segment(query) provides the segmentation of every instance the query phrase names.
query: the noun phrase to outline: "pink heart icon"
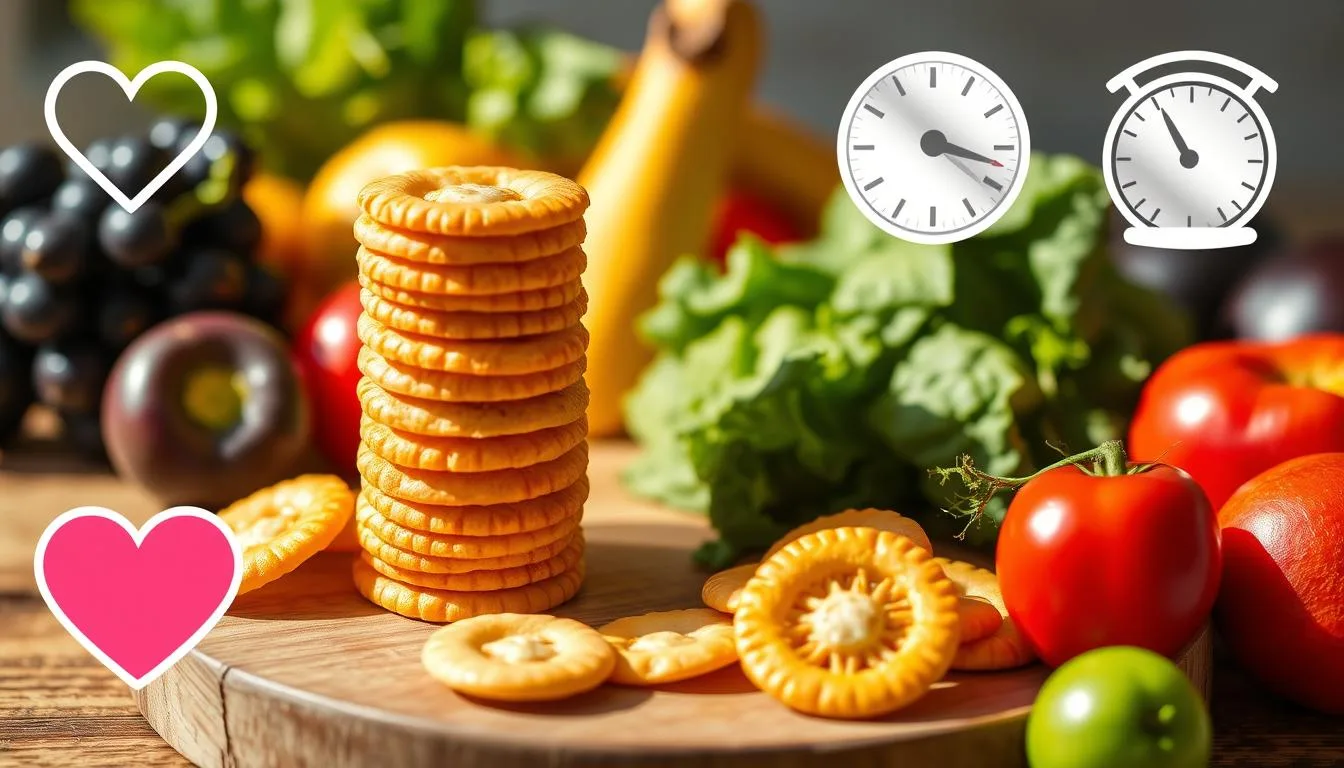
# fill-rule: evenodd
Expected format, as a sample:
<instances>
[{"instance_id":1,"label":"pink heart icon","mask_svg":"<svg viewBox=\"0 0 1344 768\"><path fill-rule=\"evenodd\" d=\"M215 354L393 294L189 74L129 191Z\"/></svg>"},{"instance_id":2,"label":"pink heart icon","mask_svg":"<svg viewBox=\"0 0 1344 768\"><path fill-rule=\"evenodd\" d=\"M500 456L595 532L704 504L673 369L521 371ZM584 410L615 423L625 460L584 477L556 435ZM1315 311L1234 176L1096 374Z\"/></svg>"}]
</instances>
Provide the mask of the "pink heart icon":
<instances>
[{"instance_id":1,"label":"pink heart icon","mask_svg":"<svg viewBox=\"0 0 1344 768\"><path fill-rule=\"evenodd\" d=\"M62 514L46 528L33 558L38 588L51 611L82 646L135 690L144 687L188 653L219 621L236 596L242 573L240 548L230 529L214 515L197 507L174 507L156 515L138 530L120 514L100 507L81 507Z\"/></svg>"}]
</instances>

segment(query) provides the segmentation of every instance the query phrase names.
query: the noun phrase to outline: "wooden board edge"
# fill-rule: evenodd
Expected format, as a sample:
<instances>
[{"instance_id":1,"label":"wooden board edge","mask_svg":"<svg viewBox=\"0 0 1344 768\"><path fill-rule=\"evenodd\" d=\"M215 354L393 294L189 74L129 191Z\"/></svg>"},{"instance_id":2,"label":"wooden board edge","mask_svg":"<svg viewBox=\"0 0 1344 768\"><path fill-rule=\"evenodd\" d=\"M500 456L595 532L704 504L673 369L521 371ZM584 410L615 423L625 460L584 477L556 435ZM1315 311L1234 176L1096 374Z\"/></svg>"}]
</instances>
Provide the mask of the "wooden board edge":
<instances>
[{"instance_id":1,"label":"wooden board edge","mask_svg":"<svg viewBox=\"0 0 1344 768\"><path fill-rule=\"evenodd\" d=\"M176 751L195 765L204 768L235 768L230 753L231 745L227 727L227 707L224 689L224 681L229 671L228 667L194 650L171 667L158 678L133 694L137 708L150 726Z\"/></svg>"}]
</instances>

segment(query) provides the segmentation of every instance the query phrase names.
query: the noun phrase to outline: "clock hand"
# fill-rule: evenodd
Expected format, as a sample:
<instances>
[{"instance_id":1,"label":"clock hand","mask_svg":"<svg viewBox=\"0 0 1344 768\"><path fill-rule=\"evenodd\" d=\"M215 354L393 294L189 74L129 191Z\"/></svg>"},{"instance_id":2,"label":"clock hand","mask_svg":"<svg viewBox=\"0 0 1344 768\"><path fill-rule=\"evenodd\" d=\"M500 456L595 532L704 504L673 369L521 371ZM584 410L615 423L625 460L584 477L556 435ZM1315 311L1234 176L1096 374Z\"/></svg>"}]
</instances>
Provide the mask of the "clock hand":
<instances>
[{"instance_id":1,"label":"clock hand","mask_svg":"<svg viewBox=\"0 0 1344 768\"><path fill-rule=\"evenodd\" d=\"M964 162L949 154L945 154L942 156L950 162L978 184L982 179L968 166Z\"/></svg>"},{"instance_id":2,"label":"clock hand","mask_svg":"<svg viewBox=\"0 0 1344 768\"><path fill-rule=\"evenodd\" d=\"M1189 169L1194 168L1198 163L1199 157L1198 153L1190 149L1166 110L1161 110L1166 126L1179 152L1179 160L1182 167Z\"/></svg>"},{"instance_id":3,"label":"clock hand","mask_svg":"<svg viewBox=\"0 0 1344 768\"><path fill-rule=\"evenodd\" d=\"M945 135L941 131L931 130L924 133L921 139L920 145L923 152L930 157L935 157L939 155L952 155L962 158L990 164L995 167L1003 167L1000 162L967 149L947 142Z\"/></svg>"}]
</instances>

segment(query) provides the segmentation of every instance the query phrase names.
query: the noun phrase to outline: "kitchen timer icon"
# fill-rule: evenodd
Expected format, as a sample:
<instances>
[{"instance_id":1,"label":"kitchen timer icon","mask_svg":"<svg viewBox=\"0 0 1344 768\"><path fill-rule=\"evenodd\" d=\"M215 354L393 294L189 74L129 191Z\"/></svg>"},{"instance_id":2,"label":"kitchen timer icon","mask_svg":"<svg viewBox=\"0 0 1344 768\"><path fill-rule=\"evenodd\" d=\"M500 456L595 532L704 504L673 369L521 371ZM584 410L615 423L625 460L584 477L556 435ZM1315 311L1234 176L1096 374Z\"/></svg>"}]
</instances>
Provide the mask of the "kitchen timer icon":
<instances>
[{"instance_id":1,"label":"kitchen timer icon","mask_svg":"<svg viewBox=\"0 0 1344 768\"><path fill-rule=\"evenodd\" d=\"M1134 245L1178 249L1214 249L1254 243L1257 233L1247 225L1264 204L1274 180L1277 157L1275 139L1267 117L1254 98L1258 89L1274 93L1279 85L1260 70L1226 55L1202 51L1181 51L1154 56L1126 69L1106 84L1111 93L1127 88L1129 95L1112 120L1105 139L1103 168L1110 197L1131 225L1124 233L1125 240ZM1183 62L1215 64L1249 78L1244 87L1207 72L1178 72L1139 83L1137 79L1153 69Z\"/></svg>"}]
</instances>

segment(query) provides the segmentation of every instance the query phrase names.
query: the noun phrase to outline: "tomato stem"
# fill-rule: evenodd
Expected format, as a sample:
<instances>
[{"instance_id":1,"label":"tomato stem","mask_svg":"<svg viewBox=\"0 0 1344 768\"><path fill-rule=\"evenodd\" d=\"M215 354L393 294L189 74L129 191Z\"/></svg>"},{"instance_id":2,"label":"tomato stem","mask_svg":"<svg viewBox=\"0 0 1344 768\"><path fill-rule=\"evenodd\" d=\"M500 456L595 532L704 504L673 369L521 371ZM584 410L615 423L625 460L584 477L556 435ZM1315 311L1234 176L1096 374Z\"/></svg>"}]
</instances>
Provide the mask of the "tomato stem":
<instances>
[{"instance_id":1,"label":"tomato stem","mask_svg":"<svg viewBox=\"0 0 1344 768\"><path fill-rule=\"evenodd\" d=\"M969 455L962 455L954 467L932 468L929 473L939 478L941 485L954 476L965 486L968 492L960 501L965 502L957 511L970 516L970 520L957 538L961 538L983 514L990 501L1002 490L1015 490L1045 473L1067 466L1074 466L1091 475L1102 477L1116 477L1130 473L1123 441L1111 439L1092 449L1065 458L1024 477L1003 477L988 474L978 469ZM1140 467L1135 471L1141 471L1147 467Z\"/></svg>"}]
</instances>

